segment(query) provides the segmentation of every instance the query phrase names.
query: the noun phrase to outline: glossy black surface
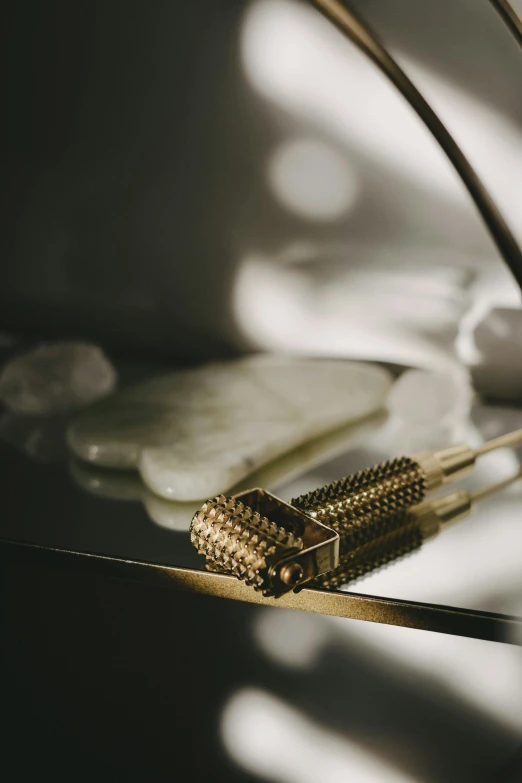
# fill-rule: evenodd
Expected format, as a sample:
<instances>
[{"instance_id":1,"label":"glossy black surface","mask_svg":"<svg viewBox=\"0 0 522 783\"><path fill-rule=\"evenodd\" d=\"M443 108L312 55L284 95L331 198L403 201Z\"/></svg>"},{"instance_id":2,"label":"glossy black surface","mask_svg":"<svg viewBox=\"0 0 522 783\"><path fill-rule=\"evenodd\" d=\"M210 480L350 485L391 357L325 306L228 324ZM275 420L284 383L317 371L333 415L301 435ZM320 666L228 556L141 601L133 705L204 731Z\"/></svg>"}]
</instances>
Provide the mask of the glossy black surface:
<instances>
[{"instance_id":1,"label":"glossy black surface","mask_svg":"<svg viewBox=\"0 0 522 783\"><path fill-rule=\"evenodd\" d=\"M4 507L0 523L0 535L5 538L54 547L89 552L161 563L197 567L202 564L189 540L188 529L191 517L187 516L186 533L169 531L152 522L140 502L112 500L98 497L82 489L72 477L70 457L65 454L55 461L41 463L21 453L11 445L2 442L0 446L0 458ZM124 476L131 482L137 479L133 476Z\"/></svg>"},{"instance_id":2,"label":"glossy black surface","mask_svg":"<svg viewBox=\"0 0 522 783\"><path fill-rule=\"evenodd\" d=\"M203 568L204 562L190 543L188 530L192 516L200 503L175 504L155 497L143 484L137 473L95 469L72 458L64 440L70 414L45 419L19 416L4 412L0 429L0 495L3 499L3 512L0 517L0 538L50 547L184 567ZM476 508L471 516L423 547L419 552L355 583L349 588L357 592L411 601L420 601L516 615L520 613L519 554L521 530L517 523L521 502L520 485ZM303 467L303 475L290 481L277 481L277 470L272 472L272 486L263 486L286 500L301 493L393 455L379 449L379 424L369 438L350 447L345 454L311 469ZM481 430L489 437L521 425L522 412L489 406L477 409L473 426L475 434ZM511 452L490 455L479 462L472 479L449 489L482 485L512 472L517 460ZM255 474L253 485L260 484Z\"/></svg>"}]
</instances>

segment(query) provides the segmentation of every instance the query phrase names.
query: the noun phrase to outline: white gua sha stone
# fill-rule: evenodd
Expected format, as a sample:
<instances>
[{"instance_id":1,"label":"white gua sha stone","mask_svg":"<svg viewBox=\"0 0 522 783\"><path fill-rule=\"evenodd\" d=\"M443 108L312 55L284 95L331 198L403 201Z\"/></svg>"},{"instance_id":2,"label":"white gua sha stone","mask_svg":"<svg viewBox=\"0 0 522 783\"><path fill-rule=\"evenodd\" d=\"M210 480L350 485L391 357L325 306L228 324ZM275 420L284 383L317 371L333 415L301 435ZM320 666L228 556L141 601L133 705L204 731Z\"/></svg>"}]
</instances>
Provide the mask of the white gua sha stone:
<instances>
[{"instance_id":1,"label":"white gua sha stone","mask_svg":"<svg viewBox=\"0 0 522 783\"><path fill-rule=\"evenodd\" d=\"M375 366L341 360L303 359L263 356L175 372L149 380L120 392L88 409L69 427L68 444L79 458L100 466L119 469L138 469L145 484L156 494L167 499L185 501L204 499L226 491L263 465L297 446L351 421L358 420L382 408L391 383L390 373Z\"/></svg>"},{"instance_id":2,"label":"white gua sha stone","mask_svg":"<svg viewBox=\"0 0 522 783\"><path fill-rule=\"evenodd\" d=\"M356 423L352 423L303 444L262 467L230 490L231 494L257 486L273 491L299 476L355 447L382 428L387 416L383 413L374 415ZM150 519L158 525L171 531L187 533L193 516L201 505L201 499L182 502L162 499L151 492L136 472L107 470L72 459L70 466L71 474L77 485L90 494L112 500L141 502ZM287 492L284 497L289 499Z\"/></svg>"}]
</instances>

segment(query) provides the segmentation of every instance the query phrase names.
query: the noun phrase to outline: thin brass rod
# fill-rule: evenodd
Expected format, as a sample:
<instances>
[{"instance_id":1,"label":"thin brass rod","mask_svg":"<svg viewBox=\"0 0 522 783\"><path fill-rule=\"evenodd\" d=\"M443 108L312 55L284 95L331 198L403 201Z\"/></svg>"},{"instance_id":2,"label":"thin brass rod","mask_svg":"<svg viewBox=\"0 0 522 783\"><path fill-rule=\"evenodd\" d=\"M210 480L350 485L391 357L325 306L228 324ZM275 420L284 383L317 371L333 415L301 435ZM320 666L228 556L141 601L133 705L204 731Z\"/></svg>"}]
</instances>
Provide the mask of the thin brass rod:
<instances>
[{"instance_id":1,"label":"thin brass rod","mask_svg":"<svg viewBox=\"0 0 522 783\"><path fill-rule=\"evenodd\" d=\"M422 95L367 24L351 10L347 9L339 0L310 0L314 5L347 37L365 54L369 57L397 88L423 121L451 162L468 191L484 221L502 257L510 269L518 284L522 290L522 251L488 191L460 148L442 122Z\"/></svg>"},{"instance_id":2,"label":"thin brass rod","mask_svg":"<svg viewBox=\"0 0 522 783\"><path fill-rule=\"evenodd\" d=\"M520 47L522 47L522 20L519 14L513 7L509 0L489 0L495 9L499 14Z\"/></svg>"},{"instance_id":3,"label":"thin brass rod","mask_svg":"<svg viewBox=\"0 0 522 783\"><path fill-rule=\"evenodd\" d=\"M448 606L391 599L334 590L303 589L298 593L288 593L280 598L266 598L233 576L210 572L59 549L11 541L0 540L0 560L5 572L10 566L24 565L82 570L124 580L161 586L212 596L279 608L284 608L346 618L499 642L520 645L522 640L522 618L503 614L464 609Z\"/></svg>"},{"instance_id":4,"label":"thin brass rod","mask_svg":"<svg viewBox=\"0 0 522 783\"><path fill-rule=\"evenodd\" d=\"M474 451L477 457L500 448L512 448L522 446L522 429L517 430L498 437L483 444Z\"/></svg>"},{"instance_id":5,"label":"thin brass rod","mask_svg":"<svg viewBox=\"0 0 522 783\"><path fill-rule=\"evenodd\" d=\"M505 479L485 487L484 489L478 490L470 495L470 499L473 503L481 501L503 490L522 478L522 469L515 474Z\"/></svg>"}]
</instances>

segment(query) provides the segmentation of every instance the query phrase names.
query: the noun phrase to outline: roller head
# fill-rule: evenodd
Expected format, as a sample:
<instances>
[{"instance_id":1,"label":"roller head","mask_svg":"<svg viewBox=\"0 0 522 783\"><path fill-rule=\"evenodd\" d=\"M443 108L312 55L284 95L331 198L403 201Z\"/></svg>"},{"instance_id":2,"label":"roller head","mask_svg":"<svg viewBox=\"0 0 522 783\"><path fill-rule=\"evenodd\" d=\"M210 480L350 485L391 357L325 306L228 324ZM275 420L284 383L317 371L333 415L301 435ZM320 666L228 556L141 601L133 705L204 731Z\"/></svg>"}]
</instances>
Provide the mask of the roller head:
<instances>
[{"instance_id":1,"label":"roller head","mask_svg":"<svg viewBox=\"0 0 522 783\"><path fill-rule=\"evenodd\" d=\"M219 496L206 502L193 518L191 525L191 540L200 554L206 556L208 569L231 575L243 580L266 596L279 596L336 567L339 560L339 534L321 523L262 489L254 489L232 497Z\"/></svg>"},{"instance_id":2,"label":"roller head","mask_svg":"<svg viewBox=\"0 0 522 783\"><path fill-rule=\"evenodd\" d=\"M279 560L302 550L304 546L303 541L292 529L288 529L275 523L235 498L228 498L222 495L206 502L193 518L191 525L191 540L200 554L206 557L209 569L234 575L265 594L271 594L269 571Z\"/></svg>"}]
</instances>

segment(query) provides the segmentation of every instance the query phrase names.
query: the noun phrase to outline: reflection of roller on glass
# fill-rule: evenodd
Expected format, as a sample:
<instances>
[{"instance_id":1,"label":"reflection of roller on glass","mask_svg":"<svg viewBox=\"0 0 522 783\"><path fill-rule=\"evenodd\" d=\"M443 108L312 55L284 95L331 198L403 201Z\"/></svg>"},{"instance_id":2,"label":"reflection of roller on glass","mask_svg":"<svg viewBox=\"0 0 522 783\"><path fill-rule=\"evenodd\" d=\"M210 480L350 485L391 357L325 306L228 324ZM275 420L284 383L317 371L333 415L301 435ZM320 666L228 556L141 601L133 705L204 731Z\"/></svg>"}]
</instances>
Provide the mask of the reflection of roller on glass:
<instances>
[{"instance_id":1,"label":"reflection of roller on glass","mask_svg":"<svg viewBox=\"0 0 522 783\"><path fill-rule=\"evenodd\" d=\"M461 491L429 501L424 500L426 495L470 472L477 457L499 448L521 445L522 429L483 444L477 451L463 445L388 461L344 478L295 499L289 505L261 489L255 489L230 497L220 496L204 504L194 517L191 526L191 539L200 554L206 556L208 569L234 575L267 596L280 595L313 580L319 586L338 587L416 549L451 523L468 515L474 502L501 490L522 476L521 471L472 495Z\"/></svg>"}]
</instances>

